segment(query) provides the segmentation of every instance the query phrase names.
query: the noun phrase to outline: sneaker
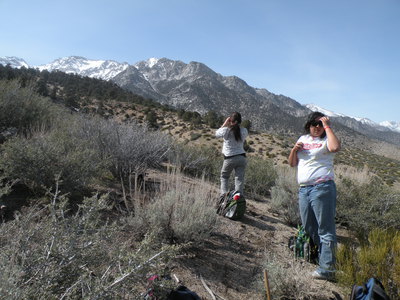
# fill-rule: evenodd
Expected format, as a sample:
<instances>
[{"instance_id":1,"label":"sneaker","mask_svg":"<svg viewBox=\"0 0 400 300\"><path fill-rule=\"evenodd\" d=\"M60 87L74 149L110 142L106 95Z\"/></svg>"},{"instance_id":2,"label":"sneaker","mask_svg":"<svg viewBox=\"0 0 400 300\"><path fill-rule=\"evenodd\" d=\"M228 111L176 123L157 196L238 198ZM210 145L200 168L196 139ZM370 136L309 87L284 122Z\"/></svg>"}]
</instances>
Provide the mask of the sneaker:
<instances>
[{"instance_id":1,"label":"sneaker","mask_svg":"<svg viewBox=\"0 0 400 300\"><path fill-rule=\"evenodd\" d=\"M324 275L317 271L317 270L312 273L311 272L311 277L314 279L320 280L324 280L332 282L336 282L335 276L333 272L332 275Z\"/></svg>"},{"instance_id":2,"label":"sneaker","mask_svg":"<svg viewBox=\"0 0 400 300\"><path fill-rule=\"evenodd\" d=\"M329 280L329 278L328 277L321 274L319 272L315 270L315 271L311 273L311 277L314 279L321 280Z\"/></svg>"}]
</instances>

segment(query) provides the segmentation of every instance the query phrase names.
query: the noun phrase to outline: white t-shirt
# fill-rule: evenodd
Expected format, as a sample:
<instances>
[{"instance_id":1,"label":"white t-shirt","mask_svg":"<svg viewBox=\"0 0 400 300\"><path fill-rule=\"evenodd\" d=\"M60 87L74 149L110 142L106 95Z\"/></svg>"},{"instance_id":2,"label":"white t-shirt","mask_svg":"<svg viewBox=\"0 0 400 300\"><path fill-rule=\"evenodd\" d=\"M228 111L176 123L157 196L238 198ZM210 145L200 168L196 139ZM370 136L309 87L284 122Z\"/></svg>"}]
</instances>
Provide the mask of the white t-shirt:
<instances>
[{"instance_id":1,"label":"white t-shirt","mask_svg":"<svg viewBox=\"0 0 400 300\"><path fill-rule=\"evenodd\" d=\"M240 128L241 132L241 140L237 141L236 140L234 134L229 127L222 127L217 130L215 134L217 138L223 138L224 140L222 151L222 153L226 156L231 156L245 153L244 146L243 148L245 138L248 136L248 132L246 128Z\"/></svg>"},{"instance_id":2,"label":"white t-shirt","mask_svg":"<svg viewBox=\"0 0 400 300\"><path fill-rule=\"evenodd\" d=\"M297 152L298 160L298 170L297 174L298 182L301 186L308 185L312 185L334 179L333 161L335 153L330 152L327 147L328 141L326 136L325 138L313 137L310 134L299 137L298 142L303 142L303 150Z\"/></svg>"}]
</instances>

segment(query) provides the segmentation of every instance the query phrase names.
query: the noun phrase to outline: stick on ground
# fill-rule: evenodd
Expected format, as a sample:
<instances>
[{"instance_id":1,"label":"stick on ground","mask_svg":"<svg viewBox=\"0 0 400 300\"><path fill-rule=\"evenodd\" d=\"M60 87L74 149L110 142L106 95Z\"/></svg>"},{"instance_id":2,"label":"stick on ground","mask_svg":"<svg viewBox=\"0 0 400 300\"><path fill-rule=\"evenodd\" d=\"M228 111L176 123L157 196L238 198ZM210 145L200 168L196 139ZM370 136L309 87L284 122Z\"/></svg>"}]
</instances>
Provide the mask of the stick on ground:
<instances>
[{"instance_id":1,"label":"stick on ground","mask_svg":"<svg viewBox=\"0 0 400 300\"><path fill-rule=\"evenodd\" d=\"M271 298L269 284L267 272L268 271L264 270L264 282L266 290L266 292L267 300L271 300Z\"/></svg>"}]
</instances>

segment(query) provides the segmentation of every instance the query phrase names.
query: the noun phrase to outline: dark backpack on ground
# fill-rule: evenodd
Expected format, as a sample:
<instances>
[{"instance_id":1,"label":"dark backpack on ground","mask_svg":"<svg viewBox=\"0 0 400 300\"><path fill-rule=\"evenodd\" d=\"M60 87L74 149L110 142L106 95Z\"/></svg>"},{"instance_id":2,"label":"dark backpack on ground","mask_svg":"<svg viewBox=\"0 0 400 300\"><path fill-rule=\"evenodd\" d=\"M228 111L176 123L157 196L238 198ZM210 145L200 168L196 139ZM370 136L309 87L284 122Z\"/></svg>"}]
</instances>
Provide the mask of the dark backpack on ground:
<instances>
[{"instance_id":1,"label":"dark backpack on ground","mask_svg":"<svg viewBox=\"0 0 400 300\"><path fill-rule=\"evenodd\" d=\"M384 289L383 285L378 279L374 278L370 278L363 286L359 286L355 285L353 286L351 295L350 300L390 300L389 296L386 293Z\"/></svg>"},{"instance_id":2,"label":"dark backpack on ground","mask_svg":"<svg viewBox=\"0 0 400 300\"><path fill-rule=\"evenodd\" d=\"M233 220L237 220L243 217L246 209L246 201L243 195L236 191L230 191L220 197L217 208L217 213L222 216L226 217Z\"/></svg>"},{"instance_id":3,"label":"dark backpack on ground","mask_svg":"<svg viewBox=\"0 0 400 300\"><path fill-rule=\"evenodd\" d=\"M180 286L174 290L169 294L167 299L170 300L201 300L201 298L194 292L188 289L188 288L184 286Z\"/></svg>"}]
</instances>

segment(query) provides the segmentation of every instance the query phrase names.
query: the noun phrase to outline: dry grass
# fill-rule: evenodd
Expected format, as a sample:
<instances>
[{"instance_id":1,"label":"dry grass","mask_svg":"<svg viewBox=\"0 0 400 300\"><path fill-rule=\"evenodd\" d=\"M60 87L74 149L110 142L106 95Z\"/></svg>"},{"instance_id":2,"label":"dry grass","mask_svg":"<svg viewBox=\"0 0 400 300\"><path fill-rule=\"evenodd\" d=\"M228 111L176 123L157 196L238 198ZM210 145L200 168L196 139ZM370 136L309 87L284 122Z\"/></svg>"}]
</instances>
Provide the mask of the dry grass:
<instances>
[{"instance_id":1,"label":"dry grass","mask_svg":"<svg viewBox=\"0 0 400 300\"><path fill-rule=\"evenodd\" d=\"M361 169L346 165L336 165L335 168L335 175L338 182L343 178L346 178L358 183L359 184L365 184L369 182L374 174L369 170L367 166L365 166Z\"/></svg>"},{"instance_id":2,"label":"dry grass","mask_svg":"<svg viewBox=\"0 0 400 300\"><path fill-rule=\"evenodd\" d=\"M264 267L268 274L272 300L279 300L283 299L288 300L326 299L333 294L328 289L324 291L318 286L310 284L313 280L311 277L311 269L305 265L304 261L300 259L299 260L293 259L284 262L273 253L266 253ZM260 282L258 286L262 286Z\"/></svg>"}]
</instances>

